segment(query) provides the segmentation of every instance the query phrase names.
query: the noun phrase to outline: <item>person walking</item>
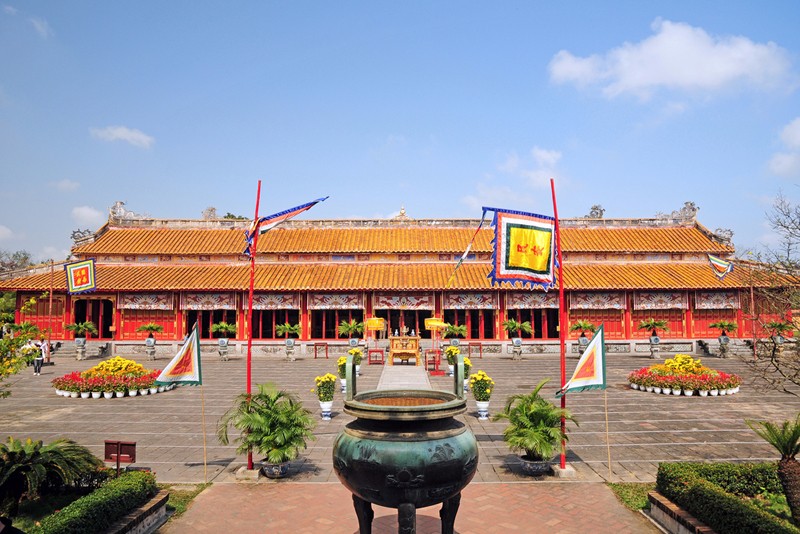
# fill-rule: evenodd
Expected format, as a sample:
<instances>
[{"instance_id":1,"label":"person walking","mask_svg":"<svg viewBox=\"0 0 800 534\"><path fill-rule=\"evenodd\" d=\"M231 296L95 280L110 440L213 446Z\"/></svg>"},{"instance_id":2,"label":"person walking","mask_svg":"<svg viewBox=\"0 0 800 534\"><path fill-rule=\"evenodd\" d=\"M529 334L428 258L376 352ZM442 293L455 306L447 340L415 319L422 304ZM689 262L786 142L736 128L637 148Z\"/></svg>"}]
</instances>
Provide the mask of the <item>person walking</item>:
<instances>
[{"instance_id":1,"label":"person walking","mask_svg":"<svg viewBox=\"0 0 800 534\"><path fill-rule=\"evenodd\" d=\"M47 341L42 337L39 345L40 351L37 356L34 360L34 376L40 376L41 372L42 365L45 359L49 353L49 345Z\"/></svg>"}]
</instances>

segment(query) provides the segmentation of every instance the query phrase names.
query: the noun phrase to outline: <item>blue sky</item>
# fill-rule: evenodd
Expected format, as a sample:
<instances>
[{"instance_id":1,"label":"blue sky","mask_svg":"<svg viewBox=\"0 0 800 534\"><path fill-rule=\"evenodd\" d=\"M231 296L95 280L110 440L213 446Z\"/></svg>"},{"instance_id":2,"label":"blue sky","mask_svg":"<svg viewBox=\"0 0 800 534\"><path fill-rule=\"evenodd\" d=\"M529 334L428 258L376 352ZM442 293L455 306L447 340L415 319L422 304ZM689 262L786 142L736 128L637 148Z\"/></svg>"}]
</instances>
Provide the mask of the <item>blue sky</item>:
<instances>
[{"instance_id":1,"label":"blue sky","mask_svg":"<svg viewBox=\"0 0 800 534\"><path fill-rule=\"evenodd\" d=\"M258 179L262 180L261 215L331 195L302 218L393 217L403 205L413 218L481 217L481 205L552 214L549 179L554 177L560 217L585 216L593 204L603 205L606 217L648 217L677 210L690 200L699 207L698 220L709 229L730 228L739 253L777 242L764 217L777 193L800 201L800 2L658 1L580 2L371 2L81 2L0 1L0 250L26 249L37 259L67 257L72 229L99 229L116 200L135 212L161 218L199 218L206 207L252 217Z\"/></svg>"}]
</instances>

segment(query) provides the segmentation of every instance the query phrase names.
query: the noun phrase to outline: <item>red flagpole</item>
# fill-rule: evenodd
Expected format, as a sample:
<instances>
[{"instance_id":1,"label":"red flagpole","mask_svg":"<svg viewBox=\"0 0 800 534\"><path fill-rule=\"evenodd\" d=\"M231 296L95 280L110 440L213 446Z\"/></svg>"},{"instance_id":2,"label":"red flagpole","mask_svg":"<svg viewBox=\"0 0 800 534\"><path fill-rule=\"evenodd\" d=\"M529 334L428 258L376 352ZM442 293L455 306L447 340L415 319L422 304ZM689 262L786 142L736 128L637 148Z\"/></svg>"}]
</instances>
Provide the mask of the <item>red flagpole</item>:
<instances>
[{"instance_id":1,"label":"red flagpole","mask_svg":"<svg viewBox=\"0 0 800 534\"><path fill-rule=\"evenodd\" d=\"M567 325L564 292L563 261L561 249L559 221L557 207L554 180L550 178L555 222L556 242L556 258L558 262L559 307L559 324L560 356L561 388L563 389L566 383L566 337ZM566 442L562 440L561 454L560 459L560 469L566 468ZM566 420L562 415L561 422L561 427L562 435L566 431ZM566 409L566 395L561 395L561 408Z\"/></svg>"},{"instance_id":2,"label":"red flagpole","mask_svg":"<svg viewBox=\"0 0 800 534\"><path fill-rule=\"evenodd\" d=\"M250 265L250 273L247 318L247 346L246 369L246 392L248 396L251 394L252 372L252 318L253 302L255 267L255 262L259 232L256 226L250 251L251 262ZM261 180L258 180L257 195L255 209L254 221L258 222L261 184ZM247 465L248 470L253 470L253 458L252 451L248 451Z\"/></svg>"}]
</instances>

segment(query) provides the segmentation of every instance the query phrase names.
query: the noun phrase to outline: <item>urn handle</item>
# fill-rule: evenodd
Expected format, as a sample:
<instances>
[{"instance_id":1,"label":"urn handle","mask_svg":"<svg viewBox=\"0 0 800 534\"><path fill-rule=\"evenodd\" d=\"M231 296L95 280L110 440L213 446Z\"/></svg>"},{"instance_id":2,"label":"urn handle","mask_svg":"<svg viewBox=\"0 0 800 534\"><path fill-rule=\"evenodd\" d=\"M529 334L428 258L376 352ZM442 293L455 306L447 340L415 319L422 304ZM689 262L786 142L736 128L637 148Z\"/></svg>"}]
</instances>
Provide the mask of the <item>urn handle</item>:
<instances>
[{"instance_id":1,"label":"urn handle","mask_svg":"<svg viewBox=\"0 0 800 534\"><path fill-rule=\"evenodd\" d=\"M459 352L456 357L456 364L454 368L454 392L460 400L465 398L464 387L463 385L465 376L464 361L464 356Z\"/></svg>"}]
</instances>

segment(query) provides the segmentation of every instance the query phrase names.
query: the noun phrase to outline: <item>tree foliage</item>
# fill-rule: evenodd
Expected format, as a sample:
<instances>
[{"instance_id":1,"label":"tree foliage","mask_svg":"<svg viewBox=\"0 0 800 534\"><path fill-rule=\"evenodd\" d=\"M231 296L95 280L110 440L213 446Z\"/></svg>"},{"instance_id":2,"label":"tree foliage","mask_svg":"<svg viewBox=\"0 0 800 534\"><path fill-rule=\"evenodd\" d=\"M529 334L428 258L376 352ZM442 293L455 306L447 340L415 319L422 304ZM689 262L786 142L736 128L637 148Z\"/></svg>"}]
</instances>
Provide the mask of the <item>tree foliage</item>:
<instances>
[{"instance_id":1,"label":"tree foliage","mask_svg":"<svg viewBox=\"0 0 800 534\"><path fill-rule=\"evenodd\" d=\"M0 272L14 271L15 270L23 269L32 265L31 254L24 250L19 250L14 252L10 252L5 250L0 250Z\"/></svg>"}]
</instances>

